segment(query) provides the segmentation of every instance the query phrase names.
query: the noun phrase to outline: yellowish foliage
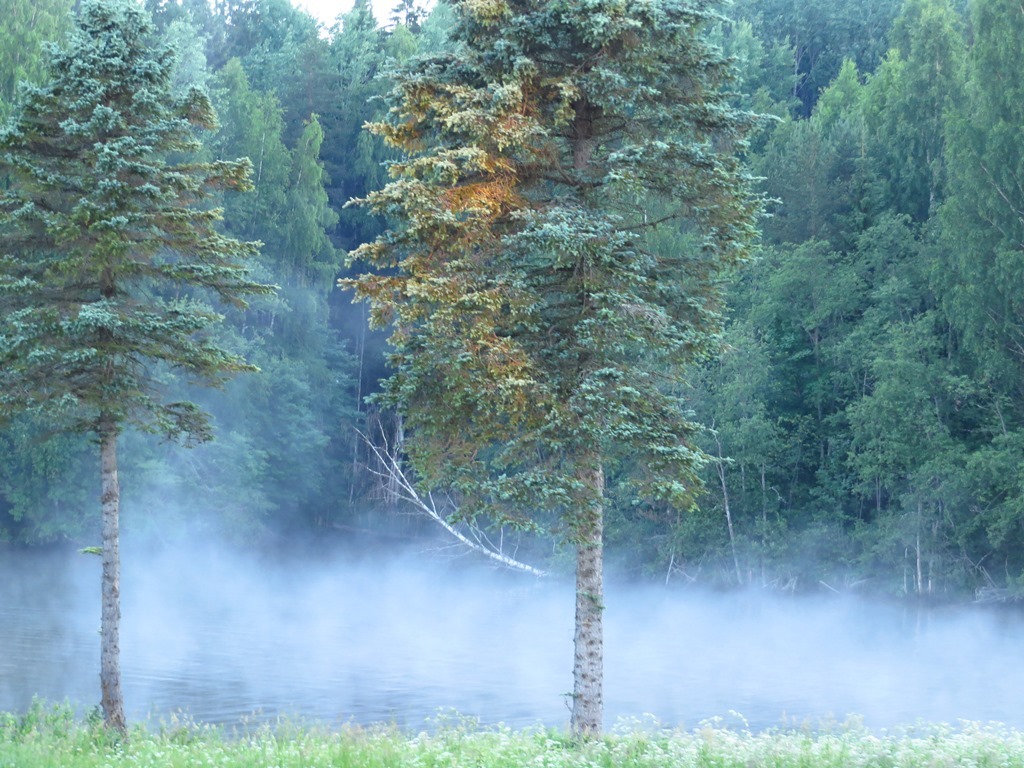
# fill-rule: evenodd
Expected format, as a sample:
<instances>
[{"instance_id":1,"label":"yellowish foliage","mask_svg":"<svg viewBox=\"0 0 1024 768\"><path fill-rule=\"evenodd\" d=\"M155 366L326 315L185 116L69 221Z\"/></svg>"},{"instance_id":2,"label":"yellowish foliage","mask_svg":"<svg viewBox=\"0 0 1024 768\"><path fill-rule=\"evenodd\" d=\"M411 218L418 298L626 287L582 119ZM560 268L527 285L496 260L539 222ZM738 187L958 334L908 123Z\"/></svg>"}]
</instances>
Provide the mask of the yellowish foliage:
<instances>
[{"instance_id":1,"label":"yellowish foliage","mask_svg":"<svg viewBox=\"0 0 1024 768\"><path fill-rule=\"evenodd\" d=\"M505 0L468 0L464 6L480 23L487 25L492 25L500 22L512 14L508 4Z\"/></svg>"},{"instance_id":2,"label":"yellowish foliage","mask_svg":"<svg viewBox=\"0 0 1024 768\"><path fill-rule=\"evenodd\" d=\"M455 213L466 213L493 219L515 206L517 199L510 179L499 177L444 190L442 197L445 207Z\"/></svg>"}]
</instances>

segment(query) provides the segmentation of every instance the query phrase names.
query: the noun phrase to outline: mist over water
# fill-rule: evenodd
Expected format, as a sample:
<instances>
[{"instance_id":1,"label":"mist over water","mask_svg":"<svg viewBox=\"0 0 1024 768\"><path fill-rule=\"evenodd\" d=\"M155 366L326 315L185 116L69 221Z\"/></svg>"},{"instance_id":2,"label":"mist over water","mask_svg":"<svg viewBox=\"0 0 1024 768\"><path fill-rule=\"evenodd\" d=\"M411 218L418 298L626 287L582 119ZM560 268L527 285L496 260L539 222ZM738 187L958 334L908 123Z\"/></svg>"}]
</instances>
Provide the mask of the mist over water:
<instances>
[{"instance_id":1,"label":"mist over water","mask_svg":"<svg viewBox=\"0 0 1024 768\"><path fill-rule=\"evenodd\" d=\"M182 710L201 721L232 724L287 715L334 723L394 722L410 729L426 728L439 712L454 710L487 723L563 726L568 722L567 692L572 689L572 582L494 572L467 559L441 560L434 554L413 551L401 555L337 553L306 557L245 556L218 550L143 552L124 547L122 651L125 697L131 719L160 719ZM691 728L710 718L755 729L857 715L876 728L928 721L995 720L1023 728L1024 620L1019 612L971 607L932 609L830 596L795 598L756 593L725 594L622 584L609 581L606 599L606 724L650 714L663 724ZM40 553L0 551L0 710L25 710L34 695L90 708L98 699L99 559L74 553Z\"/></svg>"}]
</instances>

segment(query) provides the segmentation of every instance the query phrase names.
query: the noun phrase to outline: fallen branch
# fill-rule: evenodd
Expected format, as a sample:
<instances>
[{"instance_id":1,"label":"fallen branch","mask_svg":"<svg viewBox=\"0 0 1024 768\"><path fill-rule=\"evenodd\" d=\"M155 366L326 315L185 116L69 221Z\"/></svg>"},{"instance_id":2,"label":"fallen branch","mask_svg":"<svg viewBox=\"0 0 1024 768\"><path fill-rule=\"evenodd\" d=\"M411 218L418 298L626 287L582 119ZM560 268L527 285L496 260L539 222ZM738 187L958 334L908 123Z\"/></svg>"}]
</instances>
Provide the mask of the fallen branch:
<instances>
[{"instance_id":1,"label":"fallen branch","mask_svg":"<svg viewBox=\"0 0 1024 768\"><path fill-rule=\"evenodd\" d=\"M360 437L376 457L381 469L369 469L386 483L388 488L397 498L408 503L440 525L463 546L488 558L504 567L524 572L539 577L547 576L547 572L524 563L505 553L503 531L497 544L485 532L475 526L468 526L468 536L451 524L438 506L433 494L428 492L425 498L419 493L403 468L400 456L400 445L390 446L382 428L383 448L375 444L364 433L359 432ZM448 504L454 507L454 502L448 497Z\"/></svg>"}]
</instances>

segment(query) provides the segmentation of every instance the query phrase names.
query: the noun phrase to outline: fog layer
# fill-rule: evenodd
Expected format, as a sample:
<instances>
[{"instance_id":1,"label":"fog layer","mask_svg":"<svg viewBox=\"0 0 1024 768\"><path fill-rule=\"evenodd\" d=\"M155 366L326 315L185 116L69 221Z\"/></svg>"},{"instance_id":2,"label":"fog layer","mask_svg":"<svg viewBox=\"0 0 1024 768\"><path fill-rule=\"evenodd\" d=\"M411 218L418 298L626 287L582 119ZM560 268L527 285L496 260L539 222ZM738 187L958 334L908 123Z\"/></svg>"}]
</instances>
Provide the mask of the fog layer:
<instances>
[{"instance_id":1,"label":"fog layer","mask_svg":"<svg viewBox=\"0 0 1024 768\"><path fill-rule=\"evenodd\" d=\"M213 550L133 554L128 546L122 587L124 683L129 717L162 719L182 709L201 721L228 723L287 715L332 722L394 722L416 730L450 709L491 724L563 726L569 720L565 693L571 690L573 599L569 582L495 573L465 560L443 561L426 552L401 557L325 555L316 558L244 556ZM1024 728L1019 692L1024 684L1024 622L1017 612L965 608L925 609L839 597L789 598L757 593L710 594L613 583L606 597L606 723L650 715L666 725L693 727L712 717L756 729L858 715L871 727L889 727L917 721L996 720ZM87 708L98 700L99 559L72 553L31 554L0 550L0 710L25 710L34 694Z\"/></svg>"}]
</instances>

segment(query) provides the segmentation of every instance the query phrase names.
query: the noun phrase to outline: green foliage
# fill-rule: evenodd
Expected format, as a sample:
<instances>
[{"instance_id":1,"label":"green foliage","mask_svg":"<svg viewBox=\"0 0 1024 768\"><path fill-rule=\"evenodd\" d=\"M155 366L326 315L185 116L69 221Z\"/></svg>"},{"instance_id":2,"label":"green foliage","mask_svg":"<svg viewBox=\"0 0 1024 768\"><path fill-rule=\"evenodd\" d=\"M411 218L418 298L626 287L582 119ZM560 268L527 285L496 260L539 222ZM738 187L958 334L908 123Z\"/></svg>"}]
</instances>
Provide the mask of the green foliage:
<instances>
[{"instance_id":1,"label":"green foliage","mask_svg":"<svg viewBox=\"0 0 1024 768\"><path fill-rule=\"evenodd\" d=\"M19 82L35 83L40 81L45 73L46 62L41 47L43 42L50 42L61 38L69 28L73 3L69 0L41 0L37 3L24 0L1 0L0 5L0 16L4 21L0 33L0 119L6 119L10 114L17 99Z\"/></svg>"},{"instance_id":2,"label":"green foliage","mask_svg":"<svg viewBox=\"0 0 1024 768\"><path fill-rule=\"evenodd\" d=\"M896 213L904 213L922 222L934 213L945 197L945 121L951 112L961 108L965 97L964 86L965 46L960 20L947 0L908 0L896 22L893 33L894 46L867 85L865 99L865 120L873 140L871 146L877 173L885 181L885 206Z\"/></svg>"},{"instance_id":3,"label":"green foliage","mask_svg":"<svg viewBox=\"0 0 1024 768\"><path fill-rule=\"evenodd\" d=\"M888 32L901 4L901 0L848 0L842 3L834 3L829 0L737 0L731 12L738 18L751 21L756 32L766 43L788 46L792 52L790 68L797 78L792 94L800 101L799 115L805 117L811 114L821 92L832 83L839 73L845 60L852 59L861 72L873 71L888 49Z\"/></svg>"},{"instance_id":4,"label":"green foliage","mask_svg":"<svg viewBox=\"0 0 1024 768\"><path fill-rule=\"evenodd\" d=\"M720 320L718 290L724 269L746 258L758 207L730 150L741 147L754 118L730 108L721 89L729 77L728 65L700 40L703 10L684 3L573 7L496 3L457 6L456 53L415 63L398 79L388 120L373 126L389 143L411 154L390 167L395 181L363 202L401 225L351 254L386 271L398 265L400 273L371 274L349 283L372 302L375 323L392 322L395 374L386 389L387 401L402 406L411 435L410 454L428 484L455 485L464 495L465 511L483 508L501 515L506 508L564 511L570 531L579 519L581 501L596 491L580 480L580 468L628 454L645 469L631 478L636 496L690 504L702 458L690 440L695 428L678 398L662 387L663 376L714 350ZM696 233L692 249L663 248L658 229Z\"/></svg>"},{"instance_id":5,"label":"green foliage","mask_svg":"<svg viewBox=\"0 0 1024 768\"><path fill-rule=\"evenodd\" d=\"M709 42L719 46L727 56L733 59L736 79L733 88L740 107L764 114L773 114L781 118L787 116L795 105L794 93L796 76L791 67L792 52L785 42L768 41L760 38L749 20L718 22L708 35Z\"/></svg>"},{"instance_id":6,"label":"green foliage","mask_svg":"<svg viewBox=\"0 0 1024 768\"><path fill-rule=\"evenodd\" d=\"M285 722L233 736L179 717L148 729L134 728L128 738L116 743L105 730L75 720L68 706L49 707L37 701L25 715L0 714L0 762L31 768L90 768L132 766L144 768L180 768L209 764L231 768L397 768L404 765L472 765L484 768L512 768L534 764L560 768L615 766L622 768L661 768L667 765L700 768L739 768L750 765L770 765L779 768L843 768L850 765L1014 765L1024 759L1024 734L1004 726L964 723L957 727L923 724L878 735L855 723L753 733L708 723L692 731L666 729L647 721L622 721L610 736L578 744L559 731L535 729L515 731L503 726L487 729L470 721L443 722L436 732L409 736L393 728L345 728L340 731Z\"/></svg>"},{"instance_id":7,"label":"green foliage","mask_svg":"<svg viewBox=\"0 0 1024 768\"><path fill-rule=\"evenodd\" d=\"M217 74L214 81L214 91L218 114L222 116L223 123L212 143L215 157L248 157L252 166L251 182L253 194L234 196L225 203L225 215L235 235L249 239L279 238L285 222L287 189L291 160L283 139L284 124L282 110L275 96L251 89L248 77L239 60L233 58ZM277 252L281 244L270 239L269 248Z\"/></svg>"},{"instance_id":8,"label":"green foliage","mask_svg":"<svg viewBox=\"0 0 1024 768\"><path fill-rule=\"evenodd\" d=\"M744 580L798 587L868 575L886 592L1018 588L1023 565L1021 436L1024 432L1020 270L1021 16L1006 0L975 0L968 20L962 0L738 1L727 8L735 22L696 10L681 57L666 65L651 49L672 50L672 23L649 35L636 7L592 1L574 7L494 1L445 5L382 30L364 0L327 30L283 0L146 0L159 33L140 36L154 72L168 70L170 114L156 114L164 76L130 80L133 119L170 127L189 117L203 146L174 147L154 127L136 147L123 135L98 154L81 134L54 138L60 108L88 132L116 118L48 90L42 40L60 37L71 24L70 5L0 1L0 113L11 114L17 79L25 79L31 128L4 136L47 146L46 164L25 162L13 187L4 180L5 328L39 340L54 327L73 334L36 357L38 413L14 416L0 433L0 538L39 542L67 537L92 544L93 451L86 437L56 430L72 423L56 363L89 362L94 337L113 331L122 346L174 327L200 346L166 351L187 355L211 345L264 369L212 393L190 385L188 367L142 363L119 345L105 348L151 376L153 404L189 401L211 414L221 439L186 454L126 429L125 524L131 529L255 538L272 529L338 521L374 487L353 429L383 415L361 403L387 373L399 372L384 401L419 397L422 421L406 419L427 475L461 484L464 502L500 512L547 529L580 499L573 446L599 446L606 478L606 536L612 558L628 571L736 582L735 551ZM265 242L245 280L282 286L218 317L205 305L217 292L184 284L213 279L208 267L187 273L167 251L125 261L134 216L156 216L164 199L125 170L145 167L180 182L212 244L224 236ZM688 168L732 181L735 166L714 166L735 149L746 153L772 203L759 258L737 278L720 269L714 236L705 249L701 225L727 239L730 210ZM106 303L76 294L68 318L43 317L28 266L64 280L62 297L88 289L86 230L112 264L131 267ZM382 299L375 319L399 331L394 371L384 361L384 332L365 329L366 310L333 291L340 251L362 245L377 264L354 262L345 274ZM745 145L718 128L741 110L775 114ZM242 181L233 157L252 157L255 189L243 195L202 186L203 168L216 169L214 187ZM141 384L106 389L113 402L142 404ZM203 427L188 408L148 425ZM703 61L708 81L671 81L680 69ZM206 100L190 90L209 86L221 120L211 131ZM19 194L56 208L34 218ZM5 386L6 399L28 406L27 391ZM389 183L370 205L342 207ZM361 129L379 122L391 147ZM134 189L151 195L132 209L125 201ZM663 496L701 507L680 514ZM658 444L688 447L651 459Z\"/></svg>"},{"instance_id":9,"label":"green foliage","mask_svg":"<svg viewBox=\"0 0 1024 768\"><path fill-rule=\"evenodd\" d=\"M831 134L841 122L849 120L858 114L862 95L860 77L854 60L846 59L835 78L820 95L812 114L812 123L825 135Z\"/></svg>"},{"instance_id":10,"label":"green foliage","mask_svg":"<svg viewBox=\"0 0 1024 768\"><path fill-rule=\"evenodd\" d=\"M387 60L386 41L379 29L368 0L357 1L350 12L342 17L331 42L330 59L336 72L338 96L333 100L332 109L323 114L326 141L330 147L324 165L330 179L328 194L333 206L340 211L339 241L351 247L372 239L381 231L380 223L361 209L343 207L350 198L364 196L369 190L379 188L387 181L383 163L389 154L362 129L364 123L381 118L384 108L378 99L386 92L387 86L383 76Z\"/></svg>"},{"instance_id":11,"label":"green foliage","mask_svg":"<svg viewBox=\"0 0 1024 768\"><path fill-rule=\"evenodd\" d=\"M43 421L22 415L11 420L0 433L0 485L0 538L10 537L22 542L43 543L63 538L81 541L89 538L95 529L95 448L85 436L55 433Z\"/></svg>"},{"instance_id":12,"label":"green foliage","mask_svg":"<svg viewBox=\"0 0 1024 768\"><path fill-rule=\"evenodd\" d=\"M180 19L170 23L163 33L163 38L166 43L175 53L172 75L172 90L177 97L183 97L193 87L204 89L208 87L210 78L205 51L205 37L201 30L188 20Z\"/></svg>"},{"instance_id":13,"label":"green foliage","mask_svg":"<svg viewBox=\"0 0 1024 768\"><path fill-rule=\"evenodd\" d=\"M327 179L320 157L324 134L315 114L305 128L293 153L285 205L290 215L284 225L283 252L294 260L291 268L308 280L318 277L328 285L339 267L337 252L326 234L339 220L338 214L330 208L325 186Z\"/></svg>"},{"instance_id":14,"label":"green foliage","mask_svg":"<svg viewBox=\"0 0 1024 768\"><path fill-rule=\"evenodd\" d=\"M1024 49L1024 21L1017 7L997 0L975 2L973 18L974 43L969 58L969 98L963 109L950 114L948 162L951 194L940 215L947 255L939 284L949 316L962 335L964 351L976 361L978 373L1017 393L1021 393L1020 354L1024 315L1024 274L1021 270L1020 245L1024 240L1024 224L1021 220L1024 168L1024 108L1015 73Z\"/></svg>"},{"instance_id":15,"label":"green foliage","mask_svg":"<svg viewBox=\"0 0 1024 768\"><path fill-rule=\"evenodd\" d=\"M249 71L250 77L268 59L289 48L294 48L299 41L317 36L317 23L310 15L286 0L227 0L218 6L217 13L224 19L226 30L222 48L210 57L217 68L225 62L233 58L252 61L253 66ZM266 85L258 82L257 87Z\"/></svg>"},{"instance_id":16,"label":"green foliage","mask_svg":"<svg viewBox=\"0 0 1024 768\"><path fill-rule=\"evenodd\" d=\"M726 566L734 548L748 575L752 566L763 583L775 564L787 559L786 526L777 482L792 462L792 445L786 440L786 425L780 422L780 378L764 335L750 321L733 323L724 331L725 351L716 363L706 366L698 378L692 400L698 418L710 427L702 442L705 451L715 458L706 471L706 493L700 501L702 515L691 515L673 530L675 553L686 562L715 562L718 572L736 571L736 563ZM727 523L732 522L733 542L727 539ZM729 520L725 517L728 498Z\"/></svg>"},{"instance_id":17,"label":"green foliage","mask_svg":"<svg viewBox=\"0 0 1024 768\"><path fill-rule=\"evenodd\" d=\"M204 204L216 189L246 188L249 162L168 162L168 155L186 158L199 149L194 127L211 127L215 116L204 93L194 89L181 99L171 93L172 53L153 46L152 29L139 7L126 3L89 3L84 9L66 47L52 49L49 82L26 90L18 111L0 134L0 161L13 182L0 197L0 301L4 323L0 332L0 412L5 418L22 411L44 414L61 427L94 431L103 418L118 424L132 423L163 434L201 440L209 436L206 418L191 402L164 402L162 384L147 365L161 360L201 381L217 383L248 366L238 357L217 346L204 331L218 318L201 300L181 294L182 289L205 289L226 301L242 305L244 296L271 290L249 280L242 262L256 253L257 245L226 238L216 228L220 212Z\"/></svg>"},{"instance_id":18,"label":"green foliage","mask_svg":"<svg viewBox=\"0 0 1024 768\"><path fill-rule=\"evenodd\" d=\"M728 499L739 554L747 572L755 572L768 551L768 581L787 572L781 557L804 556L803 580L815 581L841 564L850 579L871 574L874 589L927 595L1001 586L1014 590L1021 560L1006 545L1019 539L1016 435L1021 421L1016 265L1021 240L1014 190L1019 190L1019 100L1005 84L1021 54L1019 13L987 0L974 4L972 48L968 51L956 10L941 0L907 0L888 38L894 46L875 71L846 63L821 93L808 119L784 122L773 132L756 162L770 195L780 200L765 228L772 247L730 294L736 310L734 354L761 350L752 367L710 369L696 399L698 415L714 422L726 464L716 464L702 506L719 518L718 544L707 538L709 549L722 558ZM757 548L759 487L773 489L778 547ZM781 446L758 472L758 452L747 450L743 431L756 425L754 447ZM769 386L755 386L751 368L767 371Z\"/></svg>"},{"instance_id":19,"label":"green foliage","mask_svg":"<svg viewBox=\"0 0 1024 768\"><path fill-rule=\"evenodd\" d=\"M857 234L870 220L877 207L876 196L865 160L864 145L864 127L861 111L861 88L856 70L850 62L837 82L823 93L818 108L809 120L786 120L774 130L755 166L764 177L767 194L776 201L764 226L765 239L771 243L801 244L811 240L827 242L833 249L844 250L851 248Z\"/></svg>"},{"instance_id":20,"label":"green foliage","mask_svg":"<svg viewBox=\"0 0 1024 768\"><path fill-rule=\"evenodd\" d=\"M224 53L228 31L228 21L225 14L227 8L226 4L216 4L201 0L143 0L143 5L150 14L154 24L161 34L167 35L173 40L176 35L170 29L175 26L184 26L192 29L201 34L205 59L220 66L226 59Z\"/></svg>"}]
</instances>

